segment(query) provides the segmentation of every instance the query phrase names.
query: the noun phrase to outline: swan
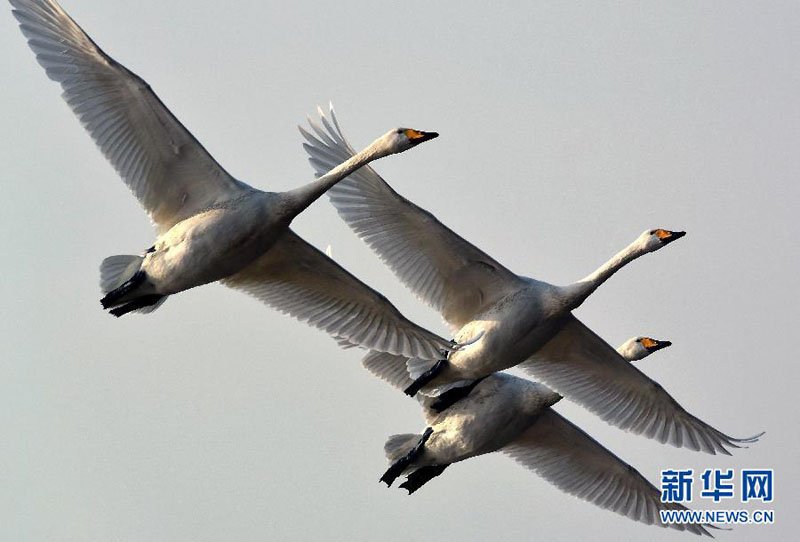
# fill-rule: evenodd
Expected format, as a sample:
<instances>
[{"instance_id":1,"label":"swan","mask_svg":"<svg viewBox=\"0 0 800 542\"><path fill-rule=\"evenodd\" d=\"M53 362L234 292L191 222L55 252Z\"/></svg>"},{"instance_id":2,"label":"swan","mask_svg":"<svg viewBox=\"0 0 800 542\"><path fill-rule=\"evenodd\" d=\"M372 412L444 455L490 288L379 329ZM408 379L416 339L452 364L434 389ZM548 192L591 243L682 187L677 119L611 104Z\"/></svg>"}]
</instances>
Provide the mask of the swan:
<instances>
[{"instance_id":1,"label":"swan","mask_svg":"<svg viewBox=\"0 0 800 542\"><path fill-rule=\"evenodd\" d=\"M168 110L146 82L104 53L54 0L11 0L14 16L47 75L62 85L64 98L149 215L159 234L154 245L142 254L106 257L101 266L102 305L115 316L155 310L172 294L218 280L231 287L241 289L278 308L350 342L376 343L381 348L413 355L437 357L440 350L453 348L449 342L409 322L382 296L361 283L290 230L291 220L344 177L371 161L411 149L439 134L404 128L393 129L316 181L287 192L273 193L256 189L230 176Z\"/></svg>"},{"instance_id":2,"label":"swan","mask_svg":"<svg viewBox=\"0 0 800 542\"><path fill-rule=\"evenodd\" d=\"M500 370L517 366L568 398L584 406L612 425L677 446L713 453L729 453L723 445L738 442L689 416L662 387L648 378L570 313L624 265L645 254L656 251L684 236L685 232L650 228L592 274L568 286L557 286L513 273L439 222L433 215L396 193L370 166L360 169L327 193L343 220L363 239L416 295L441 313L459 343L483 333L482 339L472 348L450 353L445 360L409 358L406 368L413 379L405 391L409 394L437 395ZM309 118L310 131L300 128L309 160L318 176L328 170L333 164L352 155L354 150L345 139L332 105L327 116L319 109L321 125Z\"/></svg>"},{"instance_id":3,"label":"swan","mask_svg":"<svg viewBox=\"0 0 800 542\"><path fill-rule=\"evenodd\" d=\"M713 454L720 453L731 455L727 448L740 448L739 444L755 442L763 433L744 439L733 438L719 431L688 412L657 383L635 368L630 363L644 358L659 350L671 346L671 342L658 340L642 336L638 336L628 340L615 350L618 355L638 376L637 380L644 382L642 386L651 389L648 399L649 408L653 411L646 418L654 420L645 435L651 438L656 438L663 443L668 441L662 435L670 432L682 435L683 441L672 439L670 443L679 447L684 446L694 450L700 450ZM406 389L413 381L407 370L407 358L383 352L371 351L363 358L362 364L370 373L400 389ZM444 412L468 396L487 377L483 377L450 389L434 397L421 397L428 411ZM626 403L620 403L619 408L625 408ZM602 351L601 358L595 361L602 363ZM643 433L634 429L634 433Z\"/></svg>"},{"instance_id":4,"label":"swan","mask_svg":"<svg viewBox=\"0 0 800 542\"><path fill-rule=\"evenodd\" d=\"M708 534L706 525L661 524L659 510L684 509L680 504L661 503L659 491L636 470L549 407L561 399L560 395L541 384L500 372L483 378L466 397L443 413L430 408L433 398L421 397L427 427L422 434L401 434L390 436L385 445L385 452L391 466L380 479L389 486L404 473L408 478L400 486L411 494L445 470L450 464L488 453L501 451L567 493L640 522L684 530L697 534ZM401 390L412 380L401 371L389 376L382 369L382 365L398 366L390 360L393 356L372 351L363 362L369 370ZM628 362L640 359L672 343L644 337L634 337L618 348L619 352Z\"/></svg>"}]
</instances>

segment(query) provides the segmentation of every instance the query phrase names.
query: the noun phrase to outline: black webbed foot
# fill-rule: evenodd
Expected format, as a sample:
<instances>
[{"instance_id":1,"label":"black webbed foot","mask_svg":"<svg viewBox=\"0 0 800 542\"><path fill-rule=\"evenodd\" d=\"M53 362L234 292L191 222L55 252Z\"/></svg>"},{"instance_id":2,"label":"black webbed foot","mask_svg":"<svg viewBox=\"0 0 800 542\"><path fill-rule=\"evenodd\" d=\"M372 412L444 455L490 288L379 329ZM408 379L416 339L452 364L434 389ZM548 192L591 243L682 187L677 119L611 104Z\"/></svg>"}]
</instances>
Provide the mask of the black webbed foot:
<instances>
[{"instance_id":1,"label":"black webbed foot","mask_svg":"<svg viewBox=\"0 0 800 542\"><path fill-rule=\"evenodd\" d=\"M443 465L434 465L422 467L411 473L404 482L399 487L407 490L409 495L413 493L429 481L438 476L446 469L449 464Z\"/></svg>"},{"instance_id":2,"label":"black webbed foot","mask_svg":"<svg viewBox=\"0 0 800 542\"><path fill-rule=\"evenodd\" d=\"M432 409L437 412L442 412L460 400L468 396L477 385L487 377L483 377L473 381L470 384L451 389L439 395L429 406Z\"/></svg>"},{"instance_id":3,"label":"black webbed foot","mask_svg":"<svg viewBox=\"0 0 800 542\"><path fill-rule=\"evenodd\" d=\"M407 387L404 391L405 394L412 397L423 387L435 378L440 371L445 367L448 362L447 359L443 359L437 361L431 368L414 380L412 384Z\"/></svg>"},{"instance_id":4,"label":"black webbed foot","mask_svg":"<svg viewBox=\"0 0 800 542\"><path fill-rule=\"evenodd\" d=\"M425 431L416 445L404 456L400 458L392 464L378 481L387 483L387 487L390 487L397 477L399 477L405 469L409 467L422 451L425 444L433 432L432 428L428 427Z\"/></svg>"},{"instance_id":5,"label":"black webbed foot","mask_svg":"<svg viewBox=\"0 0 800 542\"><path fill-rule=\"evenodd\" d=\"M130 312L154 305L160 301L164 296L157 294L153 294L149 295L146 295L127 303L109 310L109 313L116 317L120 317Z\"/></svg>"},{"instance_id":6,"label":"black webbed foot","mask_svg":"<svg viewBox=\"0 0 800 542\"><path fill-rule=\"evenodd\" d=\"M133 276L120 286L105 295L101 300L101 304L105 310L115 305L117 301L126 295L135 288L145 281L146 275L144 271L138 270Z\"/></svg>"}]
</instances>

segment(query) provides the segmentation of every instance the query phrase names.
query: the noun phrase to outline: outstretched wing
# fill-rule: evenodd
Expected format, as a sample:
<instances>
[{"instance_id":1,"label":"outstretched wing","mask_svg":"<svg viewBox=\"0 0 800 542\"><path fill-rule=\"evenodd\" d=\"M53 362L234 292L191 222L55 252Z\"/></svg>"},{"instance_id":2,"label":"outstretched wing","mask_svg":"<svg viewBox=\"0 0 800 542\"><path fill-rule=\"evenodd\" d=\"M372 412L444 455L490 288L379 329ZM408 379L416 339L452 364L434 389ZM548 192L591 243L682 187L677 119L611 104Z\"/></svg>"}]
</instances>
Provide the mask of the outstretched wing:
<instances>
[{"instance_id":1,"label":"outstretched wing","mask_svg":"<svg viewBox=\"0 0 800 542\"><path fill-rule=\"evenodd\" d=\"M392 386L400 390L404 390L413 383L413 379L409 375L407 368L408 357L373 350L366 354L362 360L362 366L375 376L387 382ZM424 394L416 394L420 398L425 398Z\"/></svg>"},{"instance_id":2,"label":"outstretched wing","mask_svg":"<svg viewBox=\"0 0 800 542\"><path fill-rule=\"evenodd\" d=\"M170 112L153 92L146 82L104 53L54 0L10 0L21 29L36 57L50 78L61 84L64 98L102 151L148 213L161 232L166 231L176 223L217 202L230 199L248 187L232 178Z\"/></svg>"},{"instance_id":3,"label":"outstretched wing","mask_svg":"<svg viewBox=\"0 0 800 542\"><path fill-rule=\"evenodd\" d=\"M706 528L714 526L695 524L665 524L661 522L660 510L685 510L682 505L675 503L662 503L659 491L644 478L638 471L612 453L576 426L550 408L538 417L536 421L523 435L501 450L563 491L605 509L611 510L636 521L710 536Z\"/></svg>"},{"instance_id":4,"label":"outstretched wing","mask_svg":"<svg viewBox=\"0 0 800 542\"><path fill-rule=\"evenodd\" d=\"M435 359L441 357L440 350L452 348L450 342L408 320L383 296L353 276L331 259L289 229L270 250L245 269L222 281L226 286L244 291L278 310L325 331L345 344L412 357Z\"/></svg>"},{"instance_id":5,"label":"outstretched wing","mask_svg":"<svg viewBox=\"0 0 800 542\"><path fill-rule=\"evenodd\" d=\"M658 384L628 362L614 349L571 314L562 329L543 347L519 366L536 378L566 397L587 408L612 425L679 447L685 447L713 454L719 452L730 455L726 447L737 448L739 443L754 442L760 435L747 439L738 439L725 435L687 412Z\"/></svg>"},{"instance_id":6,"label":"outstretched wing","mask_svg":"<svg viewBox=\"0 0 800 542\"><path fill-rule=\"evenodd\" d=\"M523 280L446 227L431 214L399 195L368 165L349 176L328 191L331 201L343 219L381 258L416 295L440 312L446 321L457 329L472 319L474 315L512 291L524 286ZM301 128L301 132L307 141L303 144L318 177L356 153L344 137L331 106L330 113L331 124L320 109L322 128L309 118L315 136Z\"/></svg>"}]
</instances>

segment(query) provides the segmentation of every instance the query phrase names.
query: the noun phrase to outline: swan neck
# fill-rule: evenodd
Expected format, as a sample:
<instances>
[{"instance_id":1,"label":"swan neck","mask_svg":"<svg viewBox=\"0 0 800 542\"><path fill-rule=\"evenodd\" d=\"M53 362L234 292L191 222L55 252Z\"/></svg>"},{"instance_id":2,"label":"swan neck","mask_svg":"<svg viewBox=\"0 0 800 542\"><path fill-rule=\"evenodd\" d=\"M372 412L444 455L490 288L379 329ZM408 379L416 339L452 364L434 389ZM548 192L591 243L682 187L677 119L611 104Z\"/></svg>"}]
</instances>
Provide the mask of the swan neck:
<instances>
[{"instance_id":1,"label":"swan neck","mask_svg":"<svg viewBox=\"0 0 800 542\"><path fill-rule=\"evenodd\" d=\"M304 210L331 188L350 174L367 164L388 154L381 150L380 140L376 140L368 147L337 166L316 180L303 186L284 193L285 197L288 201L288 212L292 218Z\"/></svg>"},{"instance_id":2,"label":"swan neck","mask_svg":"<svg viewBox=\"0 0 800 542\"><path fill-rule=\"evenodd\" d=\"M643 254L637 241L629 245L624 249L616 254L594 272L569 287L568 288L569 303L572 309L577 307L601 285L620 269Z\"/></svg>"}]
</instances>

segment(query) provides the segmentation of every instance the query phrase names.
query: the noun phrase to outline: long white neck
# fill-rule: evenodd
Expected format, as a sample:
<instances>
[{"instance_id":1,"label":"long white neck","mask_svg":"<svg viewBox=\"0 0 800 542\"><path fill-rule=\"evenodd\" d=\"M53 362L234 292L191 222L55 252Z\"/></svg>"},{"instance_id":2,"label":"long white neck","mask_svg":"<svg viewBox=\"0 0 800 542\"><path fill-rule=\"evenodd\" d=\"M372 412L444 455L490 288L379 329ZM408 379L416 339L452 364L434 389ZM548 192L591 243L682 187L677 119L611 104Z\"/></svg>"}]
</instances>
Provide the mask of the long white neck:
<instances>
[{"instance_id":1,"label":"long white neck","mask_svg":"<svg viewBox=\"0 0 800 542\"><path fill-rule=\"evenodd\" d=\"M599 268L588 276L575 283L564 288L570 310L576 308L601 285L620 269L632 261L645 253L639 239L638 239L615 255Z\"/></svg>"},{"instance_id":2,"label":"long white neck","mask_svg":"<svg viewBox=\"0 0 800 542\"><path fill-rule=\"evenodd\" d=\"M380 139L374 142L369 146L314 181L298 188L282 193L286 201L287 214L292 218L304 210L336 184L347 176L370 162L388 155Z\"/></svg>"}]
</instances>

